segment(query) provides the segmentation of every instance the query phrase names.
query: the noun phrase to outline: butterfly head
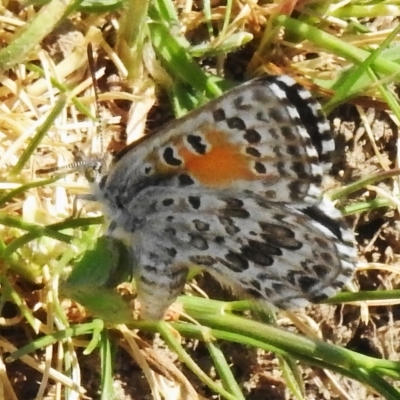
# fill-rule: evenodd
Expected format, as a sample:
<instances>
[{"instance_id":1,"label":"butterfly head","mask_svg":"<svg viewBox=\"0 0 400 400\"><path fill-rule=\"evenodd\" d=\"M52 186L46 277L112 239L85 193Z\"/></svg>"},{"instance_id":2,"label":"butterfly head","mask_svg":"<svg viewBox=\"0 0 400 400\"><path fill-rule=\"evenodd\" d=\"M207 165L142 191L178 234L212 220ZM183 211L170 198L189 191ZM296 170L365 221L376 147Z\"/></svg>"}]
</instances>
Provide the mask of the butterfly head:
<instances>
[{"instance_id":1,"label":"butterfly head","mask_svg":"<svg viewBox=\"0 0 400 400\"><path fill-rule=\"evenodd\" d=\"M102 178L106 175L109 170L112 159L113 158L107 153L101 156L93 156L89 158L83 159L75 163L75 167L87 180L91 184L99 184Z\"/></svg>"},{"instance_id":2,"label":"butterfly head","mask_svg":"<svg viewBox=\"0 0 400 400\"><path fill-rule=\"evenodd\" d=\"M87 181L91 184L98 185L103 177L108 173L112 160L112 156L108 154L100 155L91 155L90 157L80 154L75 156L75 161L69 164L57 167L52 167L40 169L36 171L39 175L53 173L61 173L62 175L77 172L81 175L85 177Z\"/></svg>"}]
</instances>

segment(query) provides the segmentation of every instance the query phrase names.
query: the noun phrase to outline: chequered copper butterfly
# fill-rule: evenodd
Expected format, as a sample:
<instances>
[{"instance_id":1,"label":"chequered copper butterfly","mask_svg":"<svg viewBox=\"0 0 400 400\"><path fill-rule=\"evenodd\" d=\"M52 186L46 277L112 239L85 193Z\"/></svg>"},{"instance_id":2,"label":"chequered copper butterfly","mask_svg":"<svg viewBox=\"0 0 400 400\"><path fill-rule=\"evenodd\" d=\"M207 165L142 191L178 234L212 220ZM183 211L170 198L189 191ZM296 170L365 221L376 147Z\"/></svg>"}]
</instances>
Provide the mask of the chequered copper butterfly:
<instances>
[{"instance_id":1,"label":"chequered copper butterfly","mask_svg":"<svg viewBox=\"0 0 400 400\"><path fill-rule=\"evenodd\" d=\"M170 124L160 131L133 144L117 156L110 168L101 165L99 179L94 179L93 188L96 199L101 202L110 221L108 234L129 243L136 265L136 279L142 319L159 319L184 288L189 266L201 266L224 283L259 300L284 308L299 306L326 298L336 293L353 274L356 255L353 236L340 213L329 200L323 199L321 186L324 173L330 168L330 160L334 147L329 125L317 103L308 91L286 76L265 76L242 84L201 108Z\"/></svg>"}]
</instances>

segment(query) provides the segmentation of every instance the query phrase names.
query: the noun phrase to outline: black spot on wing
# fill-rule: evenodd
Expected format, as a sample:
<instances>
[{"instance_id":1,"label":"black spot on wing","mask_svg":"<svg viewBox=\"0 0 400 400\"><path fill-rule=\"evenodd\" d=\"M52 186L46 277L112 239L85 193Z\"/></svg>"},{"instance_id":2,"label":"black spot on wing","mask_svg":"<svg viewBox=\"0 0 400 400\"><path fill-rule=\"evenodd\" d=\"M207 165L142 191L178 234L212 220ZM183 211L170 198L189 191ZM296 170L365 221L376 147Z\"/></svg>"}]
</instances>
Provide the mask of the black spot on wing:
<instances>
[{"instance_id":1,"label":"black spot on wing","mask_svg":"<svg viewBox=\"0 0 400 400\"><path fill-rule=\"evenodd\" d=\"M288 188L290 192L290 200L295 201L301 199L303 199L308 190L309 184L301 180L293 180L288 186Z\"/></svg>"},{"instance_id":2,"label":"black spot on wing","mask_svg":"<svg viewBox=\"0 0 400 400\"><path fill-rule=\"evenodd\" d=\"M214 238L214 242L217 244L221 245L225 243L225 238L222 236L217 236Z\"/></svg>"},{"instance_id":3,"label":"black spot on wing","mask_svg":"<svg viewBox=\"0 0 400 400\"><path fill-rule=\"evenodd\" d=\"M226 217L217 217L224 228L226 232L229 236L233 236L241 230L235 225L235 224L232 218ZM220 238L223 239L223 237Z\"/></svg>"},{"instance_id":4,"label":"black spot on wing","mask_svg":"<svg viewBox=\"0 0 400 400\"><path fill-rule=\"evenodd\" d=\"M317 294L313 294L312 299L311 297L312 302L317 303L321 302L325 300L329 297L327 294L323 293L315 293Z\"/></svg>"},{"instance_id":5,"label":"black spot on wing","mask_svg":"<svg viewBox=\"0 0 400 400\"><path fill-rule=\"evenodd\" d=\"M192 178L187 174L181 174L178 176L178 180L181 187L189 186L193 184L194 184L194 182Z\"/></svg>"},{"instance_id":6,"label":"black spot on wing","mask_svg":"<svg viewBox=\"0 0 400 400\"><path fill-rule=\"evenodd\" d=\"M177 250L174 248L167 248L166 251L169 256L173 258L177 255Z\"/></svg>"},{"instance_id":7,"label":"black spot on wing","mask_svg":"<svg viewBox=\"0 0 400 400\"><path fill-rule=\"evenodd\" d=\"M241 247L241 251L242 255L247 259L258 265L263 266L270 266L274 263L274 259L271 255L281 255L282 253L280 249L262 242L258 242L253 240L249 240L247 245Z\"/></svg>"},{"instance_id":8,"label":"black spot on wing","mask_svg":"<svg viewBox=\"0 0 400 400\"><path fill-rule=\"evenodd\" d=\"M261 290L261 286L260 282L256 280L252 280L250 283L253 287L259 291Z\"/></svg>"},{"instance_id":9,"label":"black spot on wing","mask_svg":"<svg viewBox=\"0 0 400 400\"><path fill-rule=\"evenodd\" d=\"M215 122L219 122L225 119L226 119L225 112L223 109L218 109L213 111L213 117Z\"/></svg>"},{"instance_id":10,"label":"black spot on wing","mask_svg":"<svg viewBox=\"0 0 400 400\"><path fill-rule=\"evenodd\" d=\"M287 145L286 148L287 153L293 156L299 156L300 154L300 146L296 145Z\"/></svg>"},{"instance_id":11,"label":"black spot on wing","mask_svg":"<svg viewBox=\"0 0 400 400\"><path fill-rule=\"evenodd\" d=\"M162 202L163 205L167 207L173 205L174 203L174 199L168 198L167 199L163 199Z\"/></svg>"},{"instance_id":12,"label":"black spot on wing","mask_svg":"<svg viewBox=\"0 0 400 400\"><path fill-rule=\"evenodd\" d=\"M202 250L203 251L208 250L209 247L207 241L203 236L196 234L190 234L190 245L196 249L198 250Z\"/></svg>"},{"instance_id":13,"label":"black spot on wing","mask_svg":"<svg viewBox=\"0 0 400 400\"><path fill-rule=\"evenodd\" d=\"M268 287L264 287L264 291L265 295L267 298L271 298L272 297L274 293L272 289Z\"/></svg>"},{"instance_id":14,"label":"black spot on wing","mask_svg":"<svg viewBox=\"0 0 400 400\"><path fill-rule=\"evenodd\" d=\"M232 117L226 120L227 124L230 129L245 130L246 128L246 126L244 122L241 118L237 117Z\"/></svg>"},{"instance_id":15,"label":"black spot on wing","mask_svg":"<svg viewBox=\"0 0 400 400\"><path fill-rule=\"evenodd\" d=\"M312 269L318 277L318 278L323 279L330 273L330 268L326 265L316 264L311 266ZM333 257L330 255L329 254L330 263L333 262Z\"/></svg>"},{"instance_id":16,"label":"black spot on wing","mask_svg":"<svg viewBox=\"0 0 400 400\"><path fill-rule=\"evenodd\" d=\"M238 273L242 272L247 269L248 269L249 265L247 260L241 255L238 253L231 251L229 251L225 256L225 258L222 258L218 257L217 260L222 264L234 272Z\"/></svg>"},{"instance_id":17,"label":"black spot on wing","mask_svg":"<svg viewBox=\"0 0 400 400\"><path fill-rule=\"evenodd\" d=\"M236 252L230 250L226 255L225 258L230 262L236 266L238 270L243 271L249 268L249 264L247 259L240 254Z\"/></svg>"},{"instance_id":18,"label":"black spot on wing","mask_svg":"<svg viewBox=\"0 0 400 400\"><path fill-rule=\"evenodd\" d=\"M244 135L244 139L250 144L256 144L260 143L262 137L258 131L254 129L247 129Z\"/></svg>"},{"instance_id":19,"label":"black spot on wing","mask_svg":"<svg viewBox=\"0 0 400 400\"><path fill-rule=\"evenodd\" d=\"M151 265L144 265L143 267L146 272L152 273L156 273L157 271L156 267L155 267Z\"/></svg>"},{"instance_id":20,"label":"black spot on wing","mask_svg":"<svg viewBox=\"0 0 400 400\"><path fill-rule=\"evenodd\" d=\"M300 276L298 280L298 282L303 292L306 293L311 292L312 288L319 283L319 279L308 276Z\"/></svg>"},{"instance_id":21,"label":"black spot on wing","mask_svg":"<svg viewBox=\"0 0 400 400\"><path fill-rule=\"evenodd\" d=\"M257 149L253 147L247 147L245 151L246 151L246 154L250 155L250 156L258 158L261 157L261 154L258 149Z\"/></svg>"},{"instance_id":22,"label":"black spot on wing","mask_svg":"<svg viewBox=\"0 0 400 400\"><path fill-rule=\"evenodd\" d=\"M244 219L249 218L250 214L246 209L242 208L223 208L220 213L224 217L235 218Z\"/></svg>"},{"instance_id":23,"label":"black spot on wing","mask_svg":"<svg viewBox=\"0 0 400 400\"><path fill-rule=\"evenodd\" d=\"M268 132L271 136L273 138L277 140L280 140L281 139L281 135L280 134L276 128L270 128L269 127Z\"/></svg>"},{"instance_id":24,"label":"black spot on wing","mask_svg":"<svg viewBox=\"0 0 400 400\"><path fill-rule=\"evenodd\" d=\"M196 196L189 196L188 200L191 206L195 209L199 209L201 204L201 202L200 197Z\"/></svg>"},{"instance_id":25,"label":"black spot on wing","mask_svg":"<svg viewBox=\"0 0 400 400\"><path fill-rule=\"evenodd\" d=\"M205 232L210 230L210 225L207 223L198 219L194 219L193 222L195 229L200 232Z\"/></svg>"},{"instance_id":26,"label":"black spot on wing","mask_svg":"<svg viewBox=\"0 0 400 400\"><path fill-rule=\"evenodd\" d=\"M233 102L234 106L237 110L244 111L248 111L250 110L252 106L250 104L244 103L244 99L243 96L237 96L239 97L235 98Z\"/></svg>"},{"instance_id":27,"label":"black spot on wing","mask_svg":"<svg viewBox=\"0 0 400 400\"><path fill-rule=\"evenodd\" d=\"M264 297L259 291L253 288L248 288L247 290L246 288L246 293L251 297L255 299L263 299Z\"/></svg>"},{"instance_id":28,"label":"black spot on wing","mask_svg":"<svg viewBox=\"0 0 400 400\"><path fill-rule=\"evenodd\" d=\"M272 285L273 290L278 294L283 294L287 288L286 287L284 284L276 282L275 281Z\"/></svg>"},{"instance_id":29,"label":"black spot on wing","mask_svg":"<svg viewBox=\"0 0 400 400\"><path fill-rule=\"evenodd\" d=\"M296 140L296 136L295 132L291 127L287 126L283 126L280 128L280 132L283 137L289 141Z\"/></svg>"},{"instance_id":30,"label":"black spot on wing","mask_svg":"<svg viewBox=\"0 0 400 400\"><path fill-rule=\"evenodd\" d=\"M254 167L257 173L263 175L261 174L266 174L267 172L267 170L264 164L260 162L255 162Z\"/></svg>"},{"instance_id":31,"label":"black spot on wing","mask_svg":"<svg viewBox=\"0 0 400 400\"><path fill-rule=\"evenodd\" d=\"M303 245L300 241L296 240L294 232L288 228L280 225L264 222L259 222L259 225L263 232L260 236L262 237L265 242L277 247L292 250L296 250L300 249Z\"/></svg>"},{"instance_id":32,"label":"black spot on wing","mask_svg":"<svg viewBox=\"0 0 400 400\"><path fill-rule=\"evenodd\" d=\"M223 198L224 202L225 200L226 206L220 210L220 214L224 217L231 218L237 218L244 219L249 217L250 213L244 208L244 204L242 200L235 198Z\"/></svg>"},{"instance_id":33,"label":"black spot on wing","mask_svg":"<svg viewBox=\"0 0 400 400\"><path fill-rule=\"evenodd\" d=\"M164 233L166 233L168 235L172 236L176 236L177 232L175 228L171 227L167 227L164 229Z\"/></svg>"},{"instance_id":34,"label":"black spot on wing","mask_svg":"<svg viewBox=\"0 0 400 400\"><path fill-rule=\"evenodd\" d=\"M298 176L299 178L304 179L309 179L310 175L306 169L306 168L304 164L305 163L294 161L291 168Z\"/></svg>"},{"instance_id":35,"label":"black spot on wing","mask_svg":"<svg viewBox=\"0 0 400 400\"><path fill-rule=\"evenodd\" d=\"M179 159L175 157L173 148L171 147L166 147L164 150L162 155L165 162L169 165L175 167L182 165L182 160Z\"/></svg>"},{"instance_id":36,"label":"black spot on wing","mask_svg":"<svg viewBox=\"0 0 400 400\"><path fill-rule=\"evenodd\" d=\"M207 149L206 145L202 142L202 137L197 135L189 134L187 137L187 141L195 152L198 154L203 155L205 154Z\"/></svg>"},{"instance_id":37,"label":"black spot on wing","mask_svg":"<svg viewBox=\"0 0 400 400\"><path fill-rule=\"evenodd\" d=\"M211 256L203 255L193 255L195 256L190 256L189 259L193 264L205 266L212 266L218 262Z\"/></svg>"}]
</instances>

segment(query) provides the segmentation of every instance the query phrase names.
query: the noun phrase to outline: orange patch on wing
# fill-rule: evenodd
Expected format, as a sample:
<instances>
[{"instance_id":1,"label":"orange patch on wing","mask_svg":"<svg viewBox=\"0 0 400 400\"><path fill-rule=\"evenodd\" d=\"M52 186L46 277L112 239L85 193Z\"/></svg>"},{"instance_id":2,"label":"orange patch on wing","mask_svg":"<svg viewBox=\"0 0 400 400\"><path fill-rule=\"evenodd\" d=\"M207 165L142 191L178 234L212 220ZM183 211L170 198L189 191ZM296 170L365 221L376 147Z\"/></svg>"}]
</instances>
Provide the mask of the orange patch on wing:
<instances>
[{"instance_id":1,"label":"orange patch on wing","mask_svg":"<svg viewBox=\"0 0 400 400\"><path fill-rule=\"evenodd\" d=\"M190 174L194 178L206 186L213 187L228 187L239 180L254 180L255 176L250 169L249 164L249 160L244 154L240 153L239 147L226 140L227 133L219 131L207 129L204 133L208 142L211 146L210 151L203 155L195 154L188 150L186 146L182 145L178 146L178 153L185 161L185 168Z\"/></svg>"}]
</instances>

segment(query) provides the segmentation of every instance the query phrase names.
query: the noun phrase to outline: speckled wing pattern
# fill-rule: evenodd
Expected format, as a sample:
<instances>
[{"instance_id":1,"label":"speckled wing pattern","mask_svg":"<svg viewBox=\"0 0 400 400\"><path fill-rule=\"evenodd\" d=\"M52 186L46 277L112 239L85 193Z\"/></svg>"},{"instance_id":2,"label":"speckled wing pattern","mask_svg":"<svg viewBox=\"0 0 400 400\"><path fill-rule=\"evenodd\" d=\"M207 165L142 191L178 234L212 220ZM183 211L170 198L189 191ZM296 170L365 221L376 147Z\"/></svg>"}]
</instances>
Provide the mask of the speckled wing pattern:
<instances>
[{"instance_id":1,"label":"speckled wing pattern","mask_svg":"<svg viewBox=\"0 0 400 400\"><path fill-rule=\"evenodd\" d=\"M229 91L222 96L129 147L118 156L110 170L94 189L110 220L109 234L122 239L130 246L137 265L135 272L142 319L159 319L182 291L189 266L200 266L234 289L259 300L283 308L297 307L324 299L336 293L353 274L356 256L353 234L332 202L322 198L321 180L331 165L331 157L334 147L329 125L318 104L308 91L287 76L265 76L245 83Z\"/></svg>"}]
</instances>

